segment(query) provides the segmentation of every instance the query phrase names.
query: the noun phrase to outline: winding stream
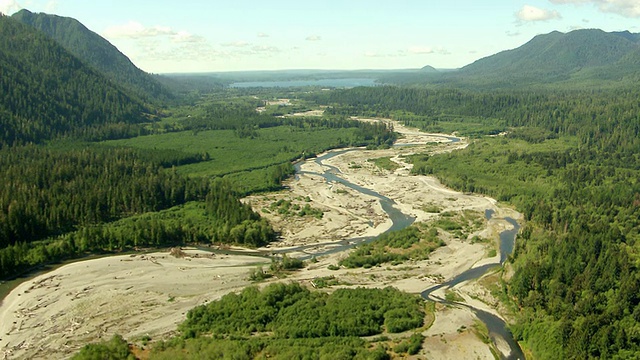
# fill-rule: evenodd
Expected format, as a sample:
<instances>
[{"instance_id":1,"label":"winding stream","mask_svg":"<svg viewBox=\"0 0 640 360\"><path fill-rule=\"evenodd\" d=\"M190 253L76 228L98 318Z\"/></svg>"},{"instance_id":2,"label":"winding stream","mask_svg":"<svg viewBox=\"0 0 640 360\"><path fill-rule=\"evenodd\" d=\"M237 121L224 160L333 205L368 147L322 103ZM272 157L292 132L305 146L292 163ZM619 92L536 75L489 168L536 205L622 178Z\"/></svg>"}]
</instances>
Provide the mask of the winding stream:
<instances>
[{"instance_id":1,"label":"winding stream","mask_svg":"<svg viewBox=\"0 0 640 360\"><path fill-rule=\"evenodd\" d=\"M451 288L463 282L480 278L483 275L490 269L500 265L495 263L484 265L470 269L445 282L432 287L422 292L421 295L424 299L428 299L447 304L453 304L466 307L472 310L478 319L484 323L487 327L492 341L496 344L501 340L505 342L509 347L509 355L501 354L503 359L512 360L525 359L524 353L508 328L506 323L500 318L493 314L464 303L454 302L449 302L442 298L434 295L432 293L442 288ZM520 228L519 224L512 218L508 217L504 219L514 227L500 233L500 264L502 264L513 251L516 236ZM485 214L488 220L493 214L493 210L486 210Z\"/></svg>"},{"instance_id":2,"label":"winding stream","mask_svg":"<svg viewBox=\"0 0 640 360\"><path fill-rule=\"evenodd\" d=\"M378 199L383 209L387 213L393 224L386 232L402 229L411 225L415 219L403 213L394 206L395 202L391 199L371 190L349 182L340 177L340 170L333 166L325 164L324 161L351 151L356 151L360 149L347 149L327 153L313 160L319 165L326 169L323 173L301 171L301 163L295 166L296 174L311 174L322 177L328 182L338 182L354 190ZM500 233L500 264L489 264L469 269L448 281L425 290L420 294L423 298L445 303L449 302L432 294L436 290L447 287L453 287L463 282L480 278L491 268L498 266L504 262L513 251L516 236L520 228L519 224L512 218L504 218L513 227ZM496 344L501 341L509 346L509 354L501 354L501 358L509 360L526 359L519 345L514 339L506 324L502 319L495 315L464 303L455 303L455 305L467 307L473 311L479 320L487 326L492 341ZM274 251L275 254L296 251L303 251L313 248L318 248L324 245L331 245L332 247L305 257L320 256L344 251L359 244L372 241L377 237L358 237L344 240L338 243L312 244ZM460 138L445 136L439 136L453 142L459 142ZM493 215L493 210L487 209L484 214L489 220Z\"/></svg>"},{"instance_id":3,"label":"winding stream","mask_svg":"<svg viewBox=\"0 0 640 360\"><path fill-rule=\"evenodd\" d=\"M338 182L358 192L374 197L379 200L382 208L387 214L392 222L392 226L384 233L406 228L414 222L415 218L401 212L393 200L374 191L354 184L342 178L339 169L324 163L327 159L352 151L358 151L362 149L344 149L346 150L331 151L313 160L319 165L326 170L322 173L308 172L302 171L300 163L295 166L296 174L311 174L322 177L328 182ZM486 324L491 338L494 343L502 342L508 344L510 351L508 355L502 355L502 359L525 359L522 350L514 339L505 322L495 315L462 303L455 303L455 305L467 307L473 311L479 320ZM345 251L359 244L373 241L376 237L371 236L347 239L337 242L305 245L284 249L272 249L268 251L251 253L237 252L243 255L267 256L269 255L296 252L305 252L312 249L319 251L300 258L304 259ZM489 264L470 269L444 283L432 287L422 292L421 297L441 302L446 301L432 294L435 291L442 288L455 286L462 282L479 278L487 271L499 264ZM514 219L505 218L514 228L500 232L500 264L512 253L516 235L520 227ZM459 142L460 138L454 137L421 133L425 135L443 138L453 142ZM488 209L485 214L488 220L493 215L493 211ZM220 250L215 252L236 253L235 251ZM407 146L412 144L402 144L401 146ZM202 250L212 251L204 248Z\"/></svg>"},{"instance_id":4,"label":"winding stream","mask_svg":"<svg viewBox=\"0 0 640 360\"><path fill-rule=\"evenodd\" d=\"M351 151L357 151L361 149L343 149L345 150L332 151L312 160L327 170L322 173L310 172L301 170L302 162L295 165L296 174L309 174L323 177L328 183L333 182L338 182L358 192L374 197L379 201L382 208L392 221L392 225L385 233L405 228L411 225L415 220L415 218L405 214L395 207L395 201L372 190L352 183L344 179L339 176L341 172L338 168L323 163L324 161ZM304 245L283 249L276 249L271 252L277 254L302 251L303 252L310 249L318 249L326 246L330 247L302 258L302 259L331 254L345 251L359 244L366 243L374 240L377 236L367 236L347 239L337 242ZM370 222L370 226L374 225Z\"/></svg>"}]
</instances>

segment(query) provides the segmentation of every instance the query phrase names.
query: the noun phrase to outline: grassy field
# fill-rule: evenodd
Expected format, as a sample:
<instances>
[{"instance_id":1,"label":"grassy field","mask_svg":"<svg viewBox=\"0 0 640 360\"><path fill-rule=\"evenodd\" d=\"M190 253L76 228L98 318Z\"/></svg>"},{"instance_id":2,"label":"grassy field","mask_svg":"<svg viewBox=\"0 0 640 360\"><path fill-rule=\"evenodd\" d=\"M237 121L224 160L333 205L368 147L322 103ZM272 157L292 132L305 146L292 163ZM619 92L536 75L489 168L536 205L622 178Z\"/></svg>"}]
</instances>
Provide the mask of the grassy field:
<instances>
[{"instance_id":1,"label":"grassy field","mask_svg":"<svg viewBox=\"0 0 640 360\"><path fill-rule=\"evenodd\" d=\"M243 138L236 136L233 130L219 130L203 131L195 133L190 131L144 136L131 139L108 141L103 144L111 146L118 146L145 149L171 149L178 150L188 153L209 153L211 160L199 163L177 167L177 172L193 176L216 176L265 167L290 161L301 156L305 152L306 154L320 152L338 146L354 136L355 129L300 129L288 126L279 126L257 130L258 136L254 138L247 137Z\"/></svg>"}]
</instances>

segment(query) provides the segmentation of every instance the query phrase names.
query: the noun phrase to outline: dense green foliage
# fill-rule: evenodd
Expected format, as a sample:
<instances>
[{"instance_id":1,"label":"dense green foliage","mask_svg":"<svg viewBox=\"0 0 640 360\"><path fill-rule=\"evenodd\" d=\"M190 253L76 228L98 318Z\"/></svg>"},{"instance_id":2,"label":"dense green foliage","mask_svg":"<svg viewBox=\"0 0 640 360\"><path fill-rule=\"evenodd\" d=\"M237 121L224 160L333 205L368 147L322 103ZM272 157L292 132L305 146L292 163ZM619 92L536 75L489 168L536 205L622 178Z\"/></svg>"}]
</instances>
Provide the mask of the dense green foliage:
<instances>
[{"instance_id":1,"label":"dense green foliage","mask_svg":"<svg viewBox=\"0 0 640 360\"><path fill-rule=\"evenodd\" d=\"M187 315L187 320L179 327L186 338L193 337L204 334L223 335L228 334L247 335L257 332L273 332L274 336L281 338L306 338L344 336L367 336L381 333L385 329L390 332L399 332L422 326L423 316L422 301L417 296L405 294L393 288L377 289L338 289L330 295L322 292L312 292L295 283L290 284L273 284L261 291L254 287L247 288L239 294L228 294L218 301L192 309Z\"/></svg>"},{"instance_id":2,"label":"dense green foliage","mask_svg":"<svg viewBox=\"0 0 640 360\"><path fill-rule=\"evenodd\" d=\"M88 225L115 219L125 215L159 210L203 197L207 185L186 179L170 171L163 171L156 163L143 161L135 150L83 148L65 151L33 146L4 149L0 158L0 165L4 170L1 175L3 186L0 203L0 247L31 241L72 230L76 225Z\"/></svg>"},{"instance_id":3,"label":"dense green foliage","mask_svg":"<svg viewBox=\"0 0 640 360\"><path fill-rule=\"evenodd\" d=\"M116 84L125 87L137 96L143 96L147 102L159 99L166 100L172 99L173 95L158 82L155 78L139 69L122 53L105 39L88 29L78 21L72 18L64 17L42 13L33 13L24 9L12 15L12 18L43 32L56 41L72 54L110 79Z\"/></svg>"},{"instance_id":4,"label":"dense green foliage","mask_svg":"<svg viewBox=\"0 0 640 360\"><path fill-rule=\"evenodd\" d=\"M334 114L403 117L408 124L425 128L442 124L448 119L477 122L479 127L501 124L499 131L508 131L506 136L476 141L463 151L433 156L418 155L412 157L415 173L436 175L446 185L464 191L481 192L516 205L528 221L519 238L513 258L515 273L507 290L521 311L513 333L541 358L626 358L640 351L640 298L637 294L640 287L640 250L638 241L640 225L640 123L637 91L624 89L596 92L569 91L472 93L459 91L381 87L377 88L359 88L312 96L320 103L331 106Z\"/></svg>"},{"instance_id":5,"label":"dense green foliage","mask_svg":"<svg viewBox=\"0 0 640 360\"><path fill-rule=\"evenodd\" d=\"M422 344L425 338L422 334L418 333L413 333L409 339L403 341L398 344L393 348L394 352L401 354L406 353L409 355L413 355L417 354L422 347Z\"/></svg>"},{"instance_id":6,"label":"dense green foliage","mask_svg":"<svg viewBox=\"0 0 640 360\"><path fill-rule=\"evenodd\" d=\"M370 267L385 263L399 264L407 260L423 260L428 258L429 254L439 247L445 244L438 236L438 229L424 224L420 224L411 226L401 230L386 233L369 243L359 246L346 257L339 262L340 265L350 268L365 267Z\"/></svg>"},{"instance_id":7,"label":"dense green foliage","mask_svg":"<svg viewBox=\"0 0 640 360\"><path fill-rule=\"evenodd\" d=\"M640 311L638 292L640 288L639 258L640 194L640 166L636 163L621 163L601 152L570 149L557 152L558 144L523 145L522 141L495 139L474 144L464 152L431 158L419 168L435 173L445 184L461 189L479 191L516 204L530 222L519 236L514 257L516 271L508 290L522 309L520 323L514 330L541 358L562 358L610 357L630 350L637 351L640 345L638 315ZM476 175L472 178L468 177L469 172Z\"/></svg>"},{"instance_id":8,"label":"dense green foliage","mask_svg":"<svg viewBox=\"0 0 640 360\"><path fill-rule=\"evenodd\" d=\"M220 101L215 101L202 106L197 114L181 120L179 125L182 129L194 131L194 134L203 130L226 130L233 129L235 137L252 139L261 135L256 129L286 126L293 132L315 130L319 131L331 129L350 129L343 136L338 138L337 146L390 146L396 138L396 134L384 123L370 123L347 119L343 116L327 118L303 117L275 117L270 114L256 112L256 106L260 106L261 102L251 98L241 98L231 102L227 99Z\"/></svg>"},{"instance_id":9,"label":"dense green foliage","mask_svg":"<svg viewBox=\"0 0 640 360\"><path fill-rule=\"evenodd\" d=\"M50 38L34 29L6 16L0 16L0 147L15 144L38 142L58 136L78 131L83 128L100 127L106 124L137 123L145 120L142 114L147 109L102 75L85 65Z\"/></svg>"},{"instance_id":10,"label":"dense green foliage","mask_svg":"<svg viewBox=\"0 0 640 360\"><path fill-rule=\"evenodd\" d=\"M0 165L6 170L0 175L3 185L0 196L0 277L5 277L35 265L77 256L87 252L123 250L143 246L156 246L180 244L187 242L211 242L234 243L250 246L264 245L275 238L275 234L269 225L246 205L239 202L236 194L226 180L210 183L204 179L191 179L160 167L196 159L199 155L180 153L141 156L137 150L104 148L93 146L67 150L32 146L1 149ZM198 221L194 216L179 222L167 214L137 218L112 225L106 223L128 216L159 211L194 200L203 201L204 209L199 212L206 220Z\"/></svg>"},{"instance_id":11,"label":"dense green foliage","mask_svg":"<svg viewBox=\"0 0 640 360\"><path fill-rule=\"evenodd\" d=\"M636 101L637 91L621 89L604 92L584 92L574 91L552 92L465 92L457 90L435 90L393 87L377 87L373 88L359 88L308 95L323 104L332 105L330 112L347 115L359 115L389 117L411 114L416 116L406 121L408 125L424 127L455 119L461 122L469 121L486 125L501 123L501 128L494 129L491 134L513 127L541 128L546 136L554 137L559 135L576 136L582 145L611 152L621 149L636 149L640 147L639 124L637 116L640 112L640 104ZM631 157L628 161L635 161L636 154L624 151L618 156Z\"/></svg>"},{"instance_id":12,"label":"dense green foliage","mask_svg":"<svg viewBox=\"0 0 640 360\"><path fill-rule=\"evenodd\" d=\"M94 344L89 344L84 347L76 354L71 358L74 360L135 360L136 358L130 351L128 344L120 335L114 335L110 340L102 343Z\"/></svg>"},{"instance_id":13,"label":"dense green foliage","mask_svg":"<svg viewBox=\"0 0 640 360\"><path fill-rule=\"evenodd\" d=\"M627 357L640 350L640 298L637 293L640 288L640 234L640 167L638 133L640 126L634 93L619 93L615 99L609 94L576 94L570 102L567 95L560 95L553 111L543 110L542 104L550 104L550 94L540 98L542 102L525 103L514 108L525 107L531 111L527 116L539 129L517 129L506 137L477 141L461 152L422 158L416 162L415 172L437 175L446 185L465 191L481 192L516 205L529 222L520 235L514 255L515 274L509 285L509 293L521 309L514 334L521 339L541 358ZM545 122L544 114L552 114Z\"/></svg>"},{"instance_id":14,"label":"dense green foliage","mask_svg":"<svg viewBox=\"0 0 640 360\"><path fill-rule=\"evenodd\" d=\"M355 359L359 360L390 359L383 347L372 350L367 349L368 342L357 337L344 337L293 339L285 339L266 337L236 337L228 339L220 339L205 337L199 337L192 339L176 339L157 345L153 350L150 358L154 360L202 359L247 360L268 358L279 360L302 359L316 360L337 359Z\"/></svg>"},{"instance_id":15,"label":"dense green foliage","mask_svg":"<svg viewBox=\"0 0 640 360\"><path fill-rule=\"evenodd\" d=\"M283 216L293 216L293 215L301 217L307 216L311 216L321 220L324 214L322 210L317 208L312 208L308 203L303 205L303 206L291 200L280 199L274 202L269 205L268 209L264 209L262 211L275 212ZM308 197L306 201L311 201Z\"/></svg>"},{"instance_id":16,"label":"dense green foliage","mask_svg":"<svg viewBox=\"0 0 640 360\"><path fill-rule=\"evenodd\" d=\"M208 123L236 122L240 128L224 130L180 131L184 126L172 127L165 133L104 143L109 146L76 143L72 140L60 141L48 146L16 146L3 149L0 164L6 170L2 174L3 187L0 193L0 278L12 275L36 265L102 251L120 251L146 246L170 246L192 242L217 243L232 243L252 247L262 246L275 239L276 235L268 223L237 200L239 196L253 192L280 189L282 181L293 173L292 160L313 155L317 152L346 144L377 144L394 136L386 126L363 126L353 121L300 119L296 125L281 125L282 119L268 124L267 128L254 128L250 125L254 115L249 116L250 100L239 99L236 106L226 106L205 117ZM306 205L299 210L297 215L322 217L322 213ZM193 204L181 210L156 213L190 201L200 201L202 205ZM251 136L245 136L237 130L250 129ZM74 131L89 135L85 128L79 127ZM209 184L212 177L225 179Z\"/></svg>"},{"instance_id":17,"label":"dense green foliage","mask_svg":"<svg viewBox=\"0 0 640 360\"><path fill-rule=\"evenodd\" d=\"M288 271L302 269L305 265L303 261L299 259L287 256L288 255L284 254L281 259L273 259L269 269L273 272Z\"/></svg>"},{"instance_id":18,"label":"dense green foliage","mask_svg":"<svg viewBox=\"0 0 640 360\"><path fill-rule=\"evenodd\" d=\"M192 309L187 315L187 319L180 327L183 336L155 345L152 354L152 359L185 358L196 358L201 357L223 359L245 359L264 358L287 359L294 358L317 359L337 358L362 359L389 359L388 354L382 346L371 349L359 336L378 334L385 330L389 332L401 332L422 326L424 314L423 301L417 296L403 293L393 288L377 289L339 289L331 294L310 291L296 283L288 284L275 283L261 290L251 286L238 294L229 294L214 302ZM412 337L407 343L412 345L404 351L418 351L417 338Z\"/></svg>"},{"instance_id":19,"label":"dense green foliage","mask_svg":"<svg viewBox=\"0 0 640 360\"><path fill-rule=\"evenodd\" d=\"M314 125L302 127L286 125L255 129L256 137L238 137L234 130L205 130L195 133L191 131L172 132L139 137L131 139L107 141L106 145L117 147L129 147L152 152L169 149L194 154L206 154L207 160L176 167L176 172L194 177L209 176L222 176L231 182L239 193L246 194L261 191L273 191L281 188L281 181L293 173L291 162L302 158L315 156L315 154L333 148L351 145L363 145L385 143L394 136L386 126L358 126L359 122L351 121L344 123L346 127L319 126L323 121L310 119L300 122Z\"/></svg>"},{"instance_id":20,"label":"dense green foliage","mask_svg":"<svg viewBox=\"0 0 640 360\"><path fill-rule=\"evenodd\" d=\"M368 161L373 163L378 167L385 170L392 172L399 168L400 166L395 162L390 159L390 157L380 157L382 158L369 159Z\"/></svg>"}]
</instances>

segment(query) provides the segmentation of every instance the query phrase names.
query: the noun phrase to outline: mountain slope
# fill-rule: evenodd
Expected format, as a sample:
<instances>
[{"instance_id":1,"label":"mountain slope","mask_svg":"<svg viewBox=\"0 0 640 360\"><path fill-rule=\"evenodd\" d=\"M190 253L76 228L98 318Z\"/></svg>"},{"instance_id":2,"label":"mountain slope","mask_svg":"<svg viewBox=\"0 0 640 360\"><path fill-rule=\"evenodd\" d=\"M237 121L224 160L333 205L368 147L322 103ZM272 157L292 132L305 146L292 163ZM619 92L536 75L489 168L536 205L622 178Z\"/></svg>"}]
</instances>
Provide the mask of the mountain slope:
<instances>
[{"instance_id":1,"label":"mountain slope","mask_svg":"<svg viewBox=\"0 0 640 360\"><path fill-rule=\"evenodd\" d=\"M143 96L147 100L172 98L171 93L150 75L139 69L123 54L114 46L105 39L88 29L78 21L72 18L64 17L42 13L33 13L24 9L12 15L12 18L37 29L50 36L77 57L104 74L115 82L128 88Z\"/></svg>"},{"instance_id":2,"label":"mountain slope","mask_svg":"<svg viewBox=\"0 0 640 360\"><path fill-rule=\"evenodd\" d=\"M540 79L541 80L562 80L584 68L597 67L612 65L619 61L626 55L638 48L638 44L627 37L612 33L592 29L590 30L577 30L565 34L557 32L537 36L519 48L502 52L479 60L462 68L461 72L466 75L498 76L503 77Z\"/></svg>"},{"instance_id":3,"label":"mountain slope","mask_svg":"<svg viewBox=\"0 0 640 360\"><path fill-rule=\"evenodd\" d=\"M45 34L6 16L0 16L0 147L10 145L31 142L39 142L62 134L66 134L97 125L113 123L132 123L144 121L143 112L147 110L142 103L133 99L120 88L96 71L86 65Z\"/></svg>"},{"instance_id":4,"label":"mountain slope","mask_svg":"<svg viewBox=\"0 0 640 360\"><path fill-rule=\"evenodd\" d=\"M535 37L520 47L495 54L478 60L455 71L432 74L421 78L417 77L405 83L420 83L434 86L457 87L476 89L546 87L571 89L588 87L597 88L633 87L640 78L640 35L626 31L609 33L596 29L585 29L564 33L556 31Z\"/></svg>"}]
</instances>

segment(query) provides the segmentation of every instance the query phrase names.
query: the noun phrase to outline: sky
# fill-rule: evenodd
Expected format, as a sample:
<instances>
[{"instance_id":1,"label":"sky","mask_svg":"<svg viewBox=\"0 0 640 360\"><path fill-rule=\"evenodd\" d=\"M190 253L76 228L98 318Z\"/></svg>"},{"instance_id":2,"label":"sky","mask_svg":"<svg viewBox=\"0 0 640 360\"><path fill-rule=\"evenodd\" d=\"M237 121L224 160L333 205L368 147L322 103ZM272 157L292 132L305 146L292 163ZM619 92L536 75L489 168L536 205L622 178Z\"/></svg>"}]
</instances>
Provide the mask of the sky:
<instances>
[{"instance_id":1,"label":"sky","mask_svg":"<svg viewBox=\"0 0 640 360\"><path fill-rule=\"evenodd\" d=\"M640 0L329 0L317 1L295 0L72 0L0 0L0 12L9 15L21 9L75 18L91 30L106 38L143 70L152 73L214 72L225 71L304 69L396 69L419 68L428 65L438 68L459 68L481 58L522 45L537 35L557 31L565 32L585 28L597 28L607 31L623 31L640 32Z\"/></svg>"}]
</instances>

